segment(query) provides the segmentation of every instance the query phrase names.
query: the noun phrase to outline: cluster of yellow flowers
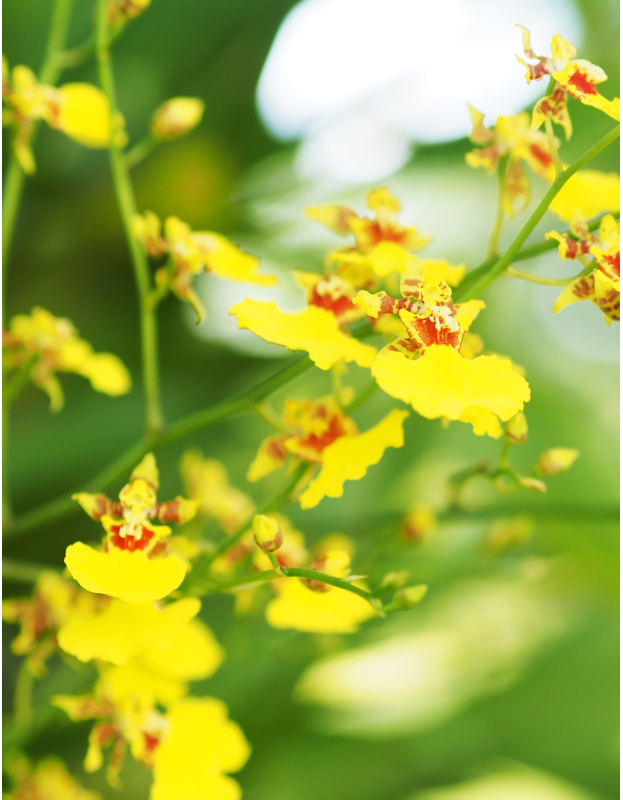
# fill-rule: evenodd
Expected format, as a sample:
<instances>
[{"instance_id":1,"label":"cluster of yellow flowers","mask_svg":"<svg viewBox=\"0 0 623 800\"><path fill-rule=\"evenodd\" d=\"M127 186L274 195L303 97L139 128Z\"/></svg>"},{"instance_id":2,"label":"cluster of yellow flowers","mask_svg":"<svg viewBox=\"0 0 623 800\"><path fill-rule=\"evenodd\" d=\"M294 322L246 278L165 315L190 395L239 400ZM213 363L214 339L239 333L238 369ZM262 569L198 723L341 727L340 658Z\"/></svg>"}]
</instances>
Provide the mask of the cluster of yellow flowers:
<instances>
[{"instance_id":1,"label":"cluster of yellow flowers","mask_svg":"<svg viewBox=\"0 0 623 800\"><path fill-rule=\"evenodd\" d=\"M201 595L214 591L235 591L237 614L261 609L269 626L312 633L352 633L371 617L410 608L422 600L427 586L408 584L408 572L390 572L371 590L366 576L350 574L356 544L341 534L328 535L308 550L303 535L274 503L257 514L254 500L230 483L225 466L190 449L180 463L187 496L158 502L159 474L153 453L146 453L115 501L100 493L77 492L72 498L104 529L100 544L72 543L65 552L66 573L43 572L31 598L5 601L2 618L22 625L12 647L32 676L43 676L48 658L58 650L98 669L97 681L89 694L56 696L53 702L73 720L93 720L84 766L89 773L101 768L108 748L107 778L116 787L126 751L153 771L152 800L187 798L238 800L241 788L229 775L244 767L251 748L219 699L190 696L191 682L211 677L224 659L224 650L199 616ZM296 499L304 511L343 494L345 482L362 479L390 448L403 448L408 410L396 407L363 433L352 416L360 398L341 382L349 363L369 371L373 384L426 419L469 423L477 436L505 437L499 469L479 466L455 477L453 503L467 479L484 474L501 490L521 487L545 492L543 478L569 469L579 453L555 447L542 455L530 476L521 476L510 467L509 450L527 439L528 429L523 410L531 395L523 370L506 357L484 352L484 342L471 328L485 304L481 299L458 299L466 274L465 265L417 256L431 238L400 222L401 202L383 186L367 193L368 216L338 204L308 208L307 217L349 241L328 253L321 272L293 271L305 295L305 307L294 313L282 311L275 302L246 299L229 309L240 327L267 341L306 354L321 371L334 370L334 392L331 396L286 398L281 417L267 406L255 408L276 430L260 444L246 476L253 483L284 466L292 478L282 500ZM492 128L484 126L484 115L471 107L473 150L466 163L500 174L500 222L529 204L531 184L524 165L551 186L561 169L552 121L571 135L568 95L619 119L619 100L606 100L594 86L607 78L600 68L576 58L576 47L557 34L552 41L552 58L534 55L527 29L522 29L529 81L551 76L550 92L528 113L499 118ZM545 235L557 241L561 259L580 259L584 272L567 281L553 311L587 298L602 311L608 324L620 317L620 246L617 177L580 169L553 198L550 209L570 225L570 231ZM223 279L272 287L278 278L260 271L260 261L214 231L194 231L175 215L162 220L149 210L125 219L131 242L141 259L154 261L153 288L140 300L151 313L170 291L193 307L200 323L206 313L193 284L202 271ZM58 371L84 375L96 390L116 397L130 391L130 375L116 355L94 352L69 321L36 307L30 315L15 316L3 334L7 405L29 381L47 393L54 412L64 405ZM42 120L85 146L119 149L127 144L122 119L99 89L87 84L45 85L26 67L3 64L4 123L12 126L15 156L25 173L35 171L31 142L34 122ZM19 754L9 765L17 798L94 800L54 760L33 766ZM191 131L202 119L203 103L195 98L172 98L155 111L144 149ZM428 504L419 504L404 517L399 534L405 543L420 544L435 530L436 514ZM112 32L145 10L150 0L112 0L107 9ZM488 545L492 552L526 539L526 525L515 523L493 530ZM221 528L221 545L204 536L209 523ZM396 592L388 604L381 597L387 591ZM361 341L370 334L381 347ZM598 227L590 218L605 211Z\"/></svg>"}]
</instances>

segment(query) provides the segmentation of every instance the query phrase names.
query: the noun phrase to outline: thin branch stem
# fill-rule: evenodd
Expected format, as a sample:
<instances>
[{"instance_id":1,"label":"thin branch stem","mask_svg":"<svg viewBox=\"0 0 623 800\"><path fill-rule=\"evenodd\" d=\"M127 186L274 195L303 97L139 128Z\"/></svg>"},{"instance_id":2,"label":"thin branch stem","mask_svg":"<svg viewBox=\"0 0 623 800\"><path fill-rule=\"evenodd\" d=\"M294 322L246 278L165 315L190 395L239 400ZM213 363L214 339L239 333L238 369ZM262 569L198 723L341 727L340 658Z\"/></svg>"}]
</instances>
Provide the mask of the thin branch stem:
<instances>
[{"instance_id":1,"label":"thin branch stem","mask_svg":"<svg viewBox=\"0 0 623 800\"><path fill-rule=\"evenodd\" d=\"M139 163L151 153L159 142L152 135L147 135L133 146L124 156L124 164L126 169L130 169Z\"/></svg>"},{"instance_id":2,"label":"thin branch stem","mask_svg":"<svg viewBox=\"0 0 623 800\"><path fill-rule=\"evenodd\" d=\"M155 310L148 301L151 290L151 281L147 259L139 240L133 235L131 222L133 217L137 212L135 197L127 169L124 162L124 157L113 132L110 145L110 162L115 191L132 261L139 298L141 325L141 341L144 391L145 395L145 424L147 436L154 435L163 429L163 420L160 402L157 348L157 327ZM108 22L108 0L98 0L97 46L97 56L101 87L109 102L111 113L116 114L115 84L109 49Z\"/></svg>"},{"instance_id":3,"label":"thin branch stem","mask_svg":"<svg viewBox=\"0 0 623 800\"><path fill-rule=\"evenodd\" d=\"M508 267L503 274L507 276L518 278L530 282L542 285L551 286L565 286L592 272L592 266L586 268L576 275L565 279L552 279L534 275L511 267Z\"/></svg>"},{"instance_id":4,"label":"thin branch stem","mask_svg":"<svg viewBox=\"0 0 623 800\"><path fill-rule=\"evenodd\" d=\"M487 253L488 257L497 256L499 245L499 241L502 230L504 219L504 204L503 204L506 181L510 159L508 153L499 160L497 169L498 185L498 204L493 229L491 234Z\"/></svg>"},{"instance_id":5,"label":"thin branch stem","mask_svg":"<svg viewBox=\"0 0 623 800\"><path fill-rule=\"evenodd\" d=\"M12 150L3 192L2 233L3 299L5 294L9 263L16 223L21 203L26 176ZM70 21L73 4L73 0L55 0L44 59L39 74L39 81L44 84L55 85L60 75L61 70L57 62L57 55L64 47ZM31 143L33 142L38 125L35 121L31 136Z\"/></svg>"},{"instance_id":6,"label":"thin branch stem","mask_svg":"<svg viewBox=\"0 0 623 800\"><path fill-rule=\"evenodd\" d=\"M43 571L61 572L56 567L5 558L2 558L2 575L3 579L22 583L35 583Z\"/></svg>"},{"instance_id":7,"label":"thin branch stem","mask_svg":"<svg viewBox=\"0 0 623 800\"><path fill-rule=\"evenodd\" d=\"M375 380L372 380L353 400L351 403L344 407L344 412L348 415L350 415L373 395L379 387Z\"/></svg>"},{"instance_id":8,"label":"thin branch stem","mask_svg":"<svg viewBox=\"0 0 623 800\"><path fill-rule=\"evenodd\" d=\"M82 490L90 492L101 491L131 470L147 452L179 440L208 427L252 408L272 393L308 370L313 364L309 358L305 357L296 360L270 377L239 396L214 405L179 420L157 436L145 437L134 444L112 463L85 485ZM3 534L5 539L14 538L30 532L44 525L66 518L79 511L79 507L68 494L54 500L28 512L15 521L13 525L5 528Z\"/></svg>"},{"instance_id":9,"label":"thin branch stem","mask_svg":"<svg viewBox=\"0 0 623 800\"><path fill-rule=\"evenodd\" d=\"M23 660L18 671L15 689L14 712L14 720L16 726L22 728L29 725L32 715L32 698L33 676L28 668L26 660Z\"/></svg>"},{"instance_id":10,"label":"thin branch stem","mask_svg":"<svg viewBox=\"0 0 623 800\"><path fill-rule=\"evenodd\" d=\"M543 216L558 193L570 178L600 152L620 136L620 123L597 142L558 176L504 255L492 265L483 270L482 276L475 282L464 283L457 291L456 301L460 302L477 297L497 279L508 267L514 261L522 246Z\"/></svg>"}]
</instances>

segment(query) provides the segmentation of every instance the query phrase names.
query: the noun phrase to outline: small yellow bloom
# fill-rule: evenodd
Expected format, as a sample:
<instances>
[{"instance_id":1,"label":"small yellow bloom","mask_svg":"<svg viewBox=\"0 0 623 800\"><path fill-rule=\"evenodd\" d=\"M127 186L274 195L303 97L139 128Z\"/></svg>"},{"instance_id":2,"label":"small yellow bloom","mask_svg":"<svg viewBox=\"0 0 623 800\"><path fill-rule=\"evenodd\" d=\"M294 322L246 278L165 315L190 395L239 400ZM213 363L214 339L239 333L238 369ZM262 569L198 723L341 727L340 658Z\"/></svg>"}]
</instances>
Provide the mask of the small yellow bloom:
<instances>
[{"instance_id":1,"label":"small yellow bloom","mask_svg":"<svg viewBox=\"0 0 623 800\"><path fill-rule=\"evenodd\" d=\"M279 549L283 543L283 533L277 519L264 515L259 514L254 517L252 527L254 539L258 547L265 553L272 553Z\"/></svg>"},{"instance_id":2,"label":"small yellow bloom","mask_svg":"<svg viewBox=\"0 0 623 800\"><path fill-rule=\"evenodd\" d=\"M93 148L105 148L109 146L113 131L113 127L109 103L105 95L97 88L89 84L75 83L62 86L58 91L58 107L47 121L51 127L55 127L82 145Z\"/></svg>"},{"instance_id":3,"label":"small yellow bloom","mask_svg":"<svg viewBox=\"0 0 623 800\"><path fill-rule=\"evenodd\" d=\"M376 349L357 340L342 331L334 314L326 309L311 305L303 311L292 313L282 312L274 302L262 302L247 298L230 309L229 313L237 317L239 328L249 330L267 341L284 346L291 350L303 350L308 352L313 362L321 369L327 370L340 360L356 363L364 367L370 367L376 354Z\"/></svg>"},{"instance_id":4,"label":"small yellow bloom","mask_svg":"<svg viewBox=\"0 0 623 800\"><path fill-rule=\"evenodd\" d=\"M602 310L607 325L620 320L620 223L607 214L601 222L598 236L588 233L585 223L578 221L571 226L574 232L584 236L584 240L576 242L551 231L546 237L560 240L559 251L562 258L574 258L578 254L587 252L594 256L596 265L590 274L580 278L565 286L555 302L553 309L555 314L570 304L582 300L588 300Z\"/></svg>"},{"instance_id":5,"label":"small yellow bloom","mask_svg":"<svg viewBox=\"0 0 623 800\"><path fill-rule=\"evenodd\" d=\"M132 473L130 481L120 492L118 504L104 496L81 493L73 496L91 517L101 521L106 533L104 551L99 551L79 542L67 548L65 562L71 574L81 586L91 592L109 595L129 603L144 603L164 597L180 585L186 573L184 562L176 555L171 553L166 539L172 531L168 526L151 524L151 519L182 524L195 517L197 501L178 497L173 501L157 503L158 472L154 456L149 453Z\"/></svg>"},{"instance_id":6,"label":"small yellow bloom","mask_svg":"<svg viewBox=\"0 0 623 800\"><path fill-rule=\"evenodd\" d=\"M287 400L284 409L284 422L289 432L271 437L263 442L257 455L250 467L247 476L250 481L258 480L281 466L290 455L300 461L320 465L320 471L300 496L301 508L313 508L324 496L341 497L345 480L358 480L366 475L368 467L379 462L387 447L401 447L404 443L402 425L407 415L404 411L393 410L380 422L365 433L360 433L353 420L340 408L332 396L317 401L305 400L301 401Z\"/></svg>"},{"instance_id":7,"label":"small yellow bloom","mask_svg":"<svg viewBox=\"0 0 623 800\"><path fill-rule=\"evenodd\" d=\"M373 363L371 371L380 387L391 396L411 404L418 413L430 419L443 418L471 423L477 436L485 434L498 438L503 433L499 420L506 421L521 410L530 397L529 385L517 372L510 361L493 356L479 356L469 360L460 354L462 338L485 303L472 301L456 306L452 303L450 286L424 271L421 262L414 258L402 278L401 287L403 299L395 300L383 292L372 295L363 291L354 300L363 306L369 316L397 313L405 327L405 335L382 349Z\"/></svg>"},{"instance_id":8,"label":"small yellow bloom","mask_svg":"<svg viewBox=\"0 0 623 800\"><path fill-rule=\"evenodd\" d=\"M373 616L375 612L367 601L350 592L318 581L300 580L293 578L285 578L273 582L278 593L277 597L270 602L266 610L266 618L271 626L281 629L292 629L313 633L355 633L362 623ZM310 568L324 573L343 578L348 575L352 543L343 541L345 537L332 537L319 545Z\"/></svg>"},{"instance_id":9,"label":"small yellow bloom","mask_svg":"<svg viewBox=\"0 0 623 800\"><path fill-rule=\"evenodd\" d=\"M42 308L34 308L30 315L18 315L11 320L8 331L3 334L3 360L5 368L16 370L29 367L29 377L33 384L47 393L50 399L51 410L55 412L62 408L64 402L63 391L55 373L62 371L76 373L87 378L95 390L115 397L127 393L131 387L131 378L125 366L116 356L106 353L94 353L90 344L79 337L77 331L68 319L56 317Z\"/></svg>"},{"instance_id":10,"label":"small yellow bloom","mask_svg":"<svg viewBox=\"0 0 623 800\"><path fill-rule=\"evenodd\" d=\"M199 125L206 105L199 98L176 97L164 103L155 111L151 121L151 127L152 135L158 139L170 139L179 137L189 132Z\"/></svg>"},{"instance_id":11,"label":"small yellow bloom","mask_svg":"<svg viewBox=\"0 0 623 800\"><path fill-rule=\"evenodd\" d=\"M401 528L401 535L404 540L410 543L421 543L430 537L437 525L437 518L434 510L430 505L424 504L420 504L411 509L404 521Z\"/></svg>"},{"instance_id":12,"label":"small yellow bloom","mask_svg":"<svg viewBox=\"0 0 623 800\"><path fill-rule=\"evenodd\" d=\"M47 758L41 761L33 768L26 758L20 757L12 762L8 759L4 767L14 784L12 791L8 794L3 794L4 800L101 800L101 796L97 792L85 789L77 780L70 775L62 761L54 758Z\"/></svg>"},{"instance_id":13,"label":"small yellow bloom","mask_svg":"<svg viewBox=\"0 0 623 800\"><path fill-rule=\"evenodd\" d=\"M599 94L596 85L608 79L605 72L599 67L583 59L576 59L577 49L570 41L565 39L559 34L555 34L551 43L552 57L537 56L532 49L529 30L520 25L522 31L523 47L526 58L537 60L538 64L529 64L517 55L517 60L527 68L526 79L528 83L534 80L540 80L545 76L551 76L557 83L553 96L560 87L565 93L565 98L559 97L552 100L553 105L551 110L547 103L540 102L535 110L532 125L537 128L551 112L554 121L560 121L562 106L566 104L566 93L585 104L597 108L616 120L620 120L620 102L618 97L610 101Z\"/></svg>"},{"instance_id":14,"label":"small yellow bloom","mask_svg":"<svg viewBox=\"0 0 623 800\"><path fill-rule=\"evenodd\" d=\"M588 219L602 212L618 212L620 207L620 176L615 173L604 173L593 170L578 170L565 184L553 200L549 208L563 220L571 222L578 218Z\"/></svg>"},{"instance_id":15,"label":"small yellow bloom","mask_svg":"<svg viewBox=\"0 0 623 800\"><path fill-rule=\"evenodd\" d=\"M167 728L153 756L154 779L149 800L168 800L208 798L212 800L239 800L241 793L239 785L225 773L240 771L250 756L250 748L240 728L227 717L227 708L221 701L211 698L189 698L181 701L173 706L166 715Z\"/></svg>"},{"instance_id":16,"label":"small yellow bloom","mask_svg":"<svg viewBox=\"0 0 623 800\"><path fill-rule=\"evenodd\" d=\"M45 672L45 660L56 651L56 642L55 635L59 629L73 621L89 618L105 609L109 601L107 597L96 596L78 589L73 582L63 578L55 572L43 572L37 581L32 598L7 599L2 602L2 619L8 622L18 622L21 627L20 634L11 642L11 650L18 655L28 655L27 664L33 675L40 676Z\"/></svg>"},{"instance_id":17,"label":"small yellow bloom","mask_svg":"<svg viewBox=\"0 0 623 800\"><path fill-rule=\"evenodd\" d=\"M153 212L147 211L144 216L136 215L132 221L133 234L141 241L148 255L156 258L168 252L171 258L172 268L163 267L155 274L158 286L168 288L181 299L190 303L197 315L198 323L205 318L205 309L193 287L194 276L204 271L228 280L267 286L275 285L278 279L273 275L264 275L259 272L259 259L241 250L220 234L207 231L193 232L188 224L173 216L166 218L164 225L164 237L161 236L161 222Z\"/></svg>"},{"instance_id":18,"label":"small yellow bloom","mask_svg":"<svg viewBox=\"0 0 623 800\"><path fill-rule=\"evenodd\" d=\"M255 508L254 503L248 495L231 485L225 467L217 460L204 458L198 450L189 450L184 453L181 464L181 471L187 493L192 499L198 501L198 514L208 519L214 518L222 529L228 533L233 533L252 516Z\"/></svg>"},{"instance_id":19,"label":"small yellow bloom","mask_svg":"<svg viewBox=\"0 0 623 800\"><path fill-rule=\"evenodd\" d=\"M335 205L311 207L306 210L306 216L328 227L340 235L351 233L354 237L354 247L347 247L332 253L330 258L347 263L365 265L381 278L393 272L401 273L410 254L421 249L430 242L430 237L420 235L416 228L405 228L397 221L401 208L400 201L387 188L383 187L369 192L366 199L368 207L374 214L374 218L360 217L353 211L345 207Z\"/></svg>"},{"instance_id":20,"label":"small yellow bloom","mask_svg":"<svg viewBox=\"0 0 623 800\"><path fill-rule=\"evenodd\" d=\"M473 168L483 167L489 172L493 172L500 158L508 154L509 164L505 181L502 201L505 213L510 217L514 217L516 201L519 201L521 210L526 207L530 198L530 184L523 168L523 163L527 164L533 172L546 181L551 183L555 179L556 173L547 138L543 133L530 130L530 116L525 112L509 117L499 117L493 129L486 128L483 123L484 114L469 106L473 127L470 138L473 143L482 146L466 155L467 164Z\"/></svg>"}]
</instances>

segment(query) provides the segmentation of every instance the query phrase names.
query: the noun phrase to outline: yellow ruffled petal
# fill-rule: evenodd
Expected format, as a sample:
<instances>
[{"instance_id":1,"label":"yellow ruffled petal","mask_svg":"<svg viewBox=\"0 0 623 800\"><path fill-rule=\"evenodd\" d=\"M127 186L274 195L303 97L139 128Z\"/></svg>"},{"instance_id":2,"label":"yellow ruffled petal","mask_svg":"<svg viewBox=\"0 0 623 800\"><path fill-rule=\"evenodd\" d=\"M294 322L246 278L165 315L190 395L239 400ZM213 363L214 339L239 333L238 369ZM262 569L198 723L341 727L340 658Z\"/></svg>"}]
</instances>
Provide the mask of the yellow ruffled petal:
<instances>
[{"instance_id":1,"label":"yellow ruffled petal","mask_svg":"<svg viewBox=\"0 0 623 800\"><path fill-rule=\"evenodd\" d=\"M65 84L58 90L61 98L60 107L58 117L53 124L71 138L83 145L94 148L104 148L109 146L112 133L112 129L110 107L107 99L101 90L89 84L81 83Z\"/></svg>"},{"instance_id":2,"label":"yellow ruffled petal","mask_svg":"<svg viewBox=\"0 0 623 800\"><path fill-rule=\"evenodd\" d=\"M366 475L368 467L378 463L381 459L387 447L402 447L404 443L403 422L408 415L407 411L393 410L378 424L363 434L341 437L326 448L322 455L322 466L320 472L300 497L301 508L306 509L316 506L324 496L341 497L343 493L343 485L346 480L358 480Z\"/></svg>"},{"instance_id":3,"label":"yellow ruffled petal","mask_svg":"<svg viewBox=\"0 0 623 800\"><path fill-rule=\"evenodd\" d=\"M212 698L185 699L173 706L167 714L168 729L154 754L154 781L150 796L151 800L198 800L203 797L212 800L239 800L241 793L239 785L222 773L236 771L242 768L250 755L250 748L239 726L227 718L227 707L221 702Z\"/></svg>"},{"instance_id":4,"label":"yellow ruffled petal","mask_svg":"<svg viewBox=\"0 0 623 800\"><path fill-rule=\"evenodd\" d=\"M150 559L141 551L132 552L113 549L108 553L99 552L81 542L68 546L64 562L72 576L83 588L91 592L108 595L123 600L128 603L144 603L164 597L180 586L186 573L184 563L174 555L163 558Z\"/></svg>"},{"instance_id":5,"label":"yellow ruffled petal","mask_svg":"<svg viewBox=\"0 0 623 800\"><path fill-rule=\"evenodd\" d=\"M113 396L123 395L131 390L131 379L130 374L119 358L112 354L106 353L97 353L90 356L80 369L80 373L89 379L93 388L97 391Z\"/></svg>"},{"instance_id":6,"label":"yellow ruffled petal","mask_svg":"<svg viewBox=\"0 0 623 800\"><path fill-rule=\"evenodd\" d=\"M212 675L222 663L225 653L209 628L198 619L192 619L186 624L181 623L171 637L155 642L140 655L140 662L153 672L179 680L188 681L204 679ZM187 600L182 600L172 605L178 605Z\"/></svg>"},{"instance_id":7,"label":"yellow ruffled petal","mask_svg":"<svg viewBox=\"0 0 623 800\"><path fill-rule=\"evenodd\" d=\"M160 612L153 603L130 604L114 599L102 614L70 621L59 629L58 639L60 647L83 662L88 662L96 658L120 665L152 646L167 649L175 643L176 638L193 617L200 611L201 603L195 598L186 598L167 606Z\"/></svg>"},{"instance_id":8,"label":"yellow ruffled petal","mask_svg":"<svg viewBox=\"0 0 623 800\"><path fill-rule=\"evenodd\" d=\"M248 298L230 309L229 314L237 316L239 328L249 330L267 341L284 346L291 350L306 350L318 368L326 370L341 359L348 362L353 361L363 367L370 367L376 354L376 348L364 344L342 332L334 315L325 309L313 306L299 312L291 313L282 312L275 303L257 301Z\"/></svg>"},{"instance_id":9,"label":"yellow ruffled petal","mask_svg":"<svg viewBox=\"0 0 623 800\"><path fill-rule=\"evenodd\" d=\"M340 235L346 235L351 233L350 221L357 218L356 213L350 209L346 207L338 205L325 205L321 206L308 207L305 211L306 217L327 227L334 232Z\"/></svg>"},{"instance_id":10,"label":"yellow ruffled petal","mask_svg":"<svg viewBox=\"0 0 623 800\"><path fill-rule=\"evenodd\" d=\"M200 247L207 246L206 262L209 269L220 277L235 281L245 282L265 286L274 286L277 282L276 276L260 274L260 259L241 250L224 237L216 233L198 233L193 235Z\"/></svg>"},{"instance_id":11,"label":"yellow ruffled petal","mask_svg":"<svg viewBox=\"0 0 623 800\"><path fill-rule=\"evenodd\" d=\"M620 176L615 173L605 173L594 170L580 170L567 181L550 205L550 209L562 219L571 223L577 216L587 220L600 213L608 211L617 212L620 207Z\"/></svg>"},{"instance_id":12,"label":"yellow ruffled petal","mask_svg":"<svg viewBox=\"0 0 623 800\"><path fill-rule=\"evenodd\" d=\"M120 666L109 667L105 669L98 685L98 689L105 695L108 700L116 705L121 706L129 701L134 710L145 713L150 711L157 703L167 707L182 699L188 691L188 687L185 682L150 670L138 659L134 659Z\"/></svg>"},{"instance_id":13,"label":"yellow ruffled petal","mask_svg":"<svg viewBox=\"0 0 623 800\"><path fill-rule=\"evenodd\" d=\"M313 633L353 633L357 631L361 623L374 616L375 612L367 601L350 592L336 588L321 592L311 590L298 580L291 578L282 581L279 590L279 595L269 603L266 609L266 619L271 626L280 629L291 629Z\"/></svg>"},{"instance_id":14,"label":"yellow ruffled petal","mask_svg":"<svg viewBox=\"0 0 623 800\"><path fill-rule=\"evenodd\" d=\"M521 410L530 397L530 390L526 381L512 369L511 361L491 356L480 356L471 360L463 359L454 348L442 345L431 345L419 359L411 361L399 353L386 348L379 354L372 368L372 373L381 388L390 395L410 404L421 415L430 419L442 417L452 420L462 420L471 422L479 434L485 432L497 438L502 428L494 429L491 417L485 411L505 421Z\"/></svg>"},{"instance_id":15,"label":"yellow ruffled petal","mask_svg":"<svg viewBox=\"0 0 623 800\"><path fill-rule=\"evenodd\" d=\"M287 457L289 451L285 447L284 443L286 438L282 435L266 438L261 444L257 454L251 464L247 473L247 479L252 483L257 481L281 467Z\"/></svg>"},{"instance_id":16,"label":"yellow ruffled petal","mask_svg":"<svg viewBox=\"0 0 623 800\"><path fill-rule=\"evenodd\" d=\"M423 276L432 276L437 283L444 281L451 287L457 287L460 283L465 275L467 268L463 265L452 266L446 259L424 259L420 262Z\"/></svg>"},{"instance_id":17,"label":"yellow ruffled petal","mask_svg":"<svg viewBox=\"0 0 623 800\"><path fill-rule=\"evenodd\" d=\"M152 453L148 453L134 469L131 475L130 482L141 479L147 483L155 492L159 487L159 472L155 457Z\"/></svg>"}]
</instances>

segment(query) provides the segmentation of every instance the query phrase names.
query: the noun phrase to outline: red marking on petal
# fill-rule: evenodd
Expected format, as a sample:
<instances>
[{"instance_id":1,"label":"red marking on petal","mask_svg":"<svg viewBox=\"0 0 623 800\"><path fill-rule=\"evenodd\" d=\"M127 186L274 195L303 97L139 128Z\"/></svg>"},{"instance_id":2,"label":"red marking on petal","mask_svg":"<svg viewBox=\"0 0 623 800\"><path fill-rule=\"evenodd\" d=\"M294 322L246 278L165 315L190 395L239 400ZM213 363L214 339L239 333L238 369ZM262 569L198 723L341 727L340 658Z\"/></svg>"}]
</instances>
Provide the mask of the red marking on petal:
<instances>
[{"instance_id":1,"label":"red marking on petal","mask_svg":"<svg viewBox=\"0 0 623 800\"><path fill-rule=\"evenodd\" d=\"M615 254L611 255L606 255L601 257L600 261L604 262L616 275L620 277L620 251Z\"/></svg>"},{"instance_id":2,"label":"red marking on petal","mask_svg":"<svg viewBox=\"0 0 623 800\"><path fill-rule=\"evenodd\" d=\"M330 294L320 295L315 286L308 301L308 305L314 305L332 312L335 316L339 318L345 314L353 311L353 303L351 298L345 295L334 298Z\"/></svg>"},{"instance_id":3,"label":"red marking on petal","mask_svg":"<svg viewBox=\"0 0 623 800\"><path fill-rule=\"evenodd\" d=\"M588 95L597 95L598 93L594 83L590 81L582 71L577 69L569 79L568 83L579 90L582 93Z\"/></svg>"},{"instance_id":4,"label":"red marking on petal","mask_svg":"<svg viewBox=\"0 0 623 800\"><path fill-rule=\"evenodd\" d=\"M300 446L314 450L320 454L328 446L338 439L346 434L346 432L339 417L335 416L330 420L328 429L321 435L312 434L305 438L302 438L298 441Z\"/></svg>"},{"instance_id":5,"label":"red marking on petal","mask_svg":"<svg viewBox=\"0 0 623 800\"><path fill-rule=\"evenodd\" d=\"M547 151L543 150L536 144L532 144L530 147L530 151L534 158L543 166L547 168L551 165L553 160L551 156Z\"/></svg>"},{"instance_id":6,"label":"red marking on petal","mask_svg":"<svg viewBox=\"0 0 623 800\"><path fill-rule=\"evenodd\" d=\"M141 537L137 539L130 535L123 537L119 534L123 525L115 525L110 528L111 533L110 540L113 545L119 549L131 552L138 550L144 550L154 536L154 532L141 525Z\"/></svg>"},{"instance_id":7,"label":"red marking on petal","mask_svg":"<svg viewBox=\"0 0 623 800\"><path fill-rule=\"evenodd\" d=\"M159 737L143 732L146 749L148 753L152 753L155 749L160 743Z\"/></svg>"},{"instance_id":8,"label":"red marking on petal","mask_svg":"<svg viewBox=\"0 0 623 800\"><path fill-rule=\"evenodd\" d=\"M446 328L442 325L438 331L434 319L430 317L422 319L416 319L411 322L412 327L416 330L423 343L426 347L436 344L448 345L458 349L460 345L460 331L452 331Z\"/></svg>"}]
</instances>

